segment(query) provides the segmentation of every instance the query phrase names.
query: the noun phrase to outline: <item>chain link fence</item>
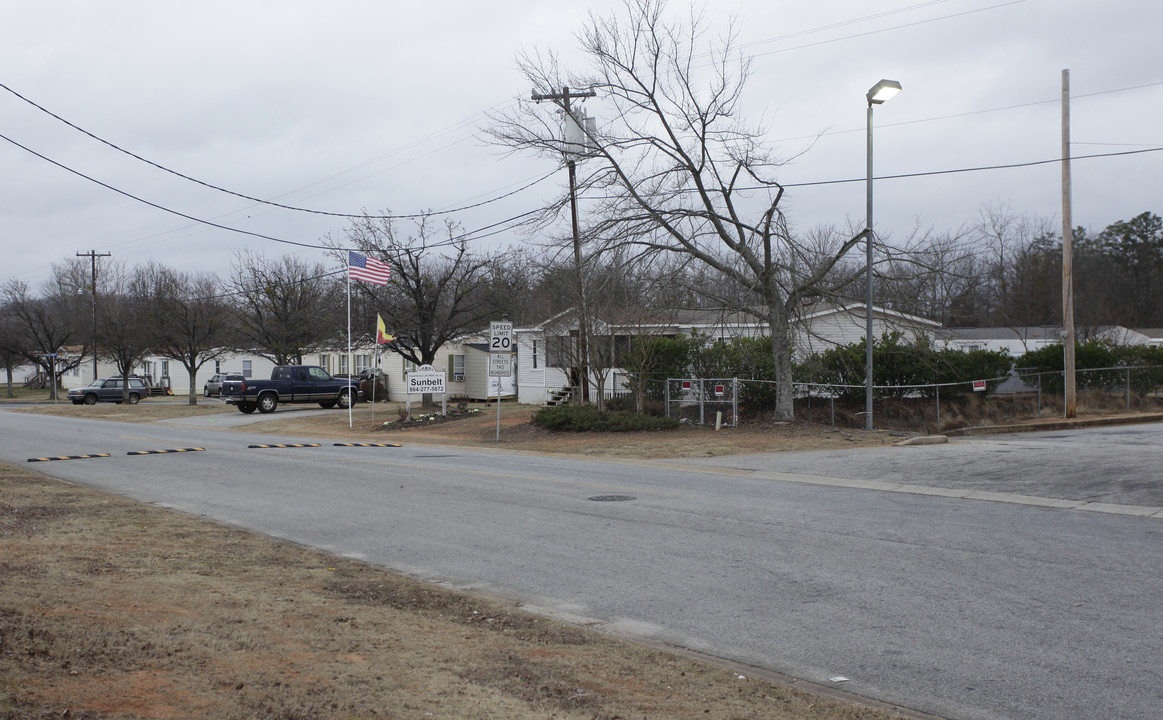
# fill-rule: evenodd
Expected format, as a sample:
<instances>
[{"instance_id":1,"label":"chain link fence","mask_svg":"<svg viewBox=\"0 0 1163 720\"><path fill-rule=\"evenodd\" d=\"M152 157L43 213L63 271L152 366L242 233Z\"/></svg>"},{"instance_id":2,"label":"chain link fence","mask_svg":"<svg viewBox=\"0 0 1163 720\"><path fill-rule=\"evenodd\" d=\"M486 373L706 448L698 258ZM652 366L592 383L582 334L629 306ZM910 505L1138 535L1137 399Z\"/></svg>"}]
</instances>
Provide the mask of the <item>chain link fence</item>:
<instances>
[{"instance_id":1,"label":"chain link fence","mask_svg":"<svg viewBox=\"0 0 1163 720\"><path fill-rule=\"evenodd\" d=\"M665 416L677 418L702 425L714 422L716 426L724 425L733 427L737 425L739 420L739 389L741 381L737 378L682 378L666 380L664 388Z\"/></svg>"},{"instance_id":2,"label":"chain link fence","mask_svg":"<svg viewBox=\"0 0 1163 720\"><path fill-rule=\"evenodd\" d=\"M1015 372L1009 376L951 383L903 386L874 386L873 418L875 428L933 432L1043 418L1063 417L1065 413L1065 380L1063 372ZM1163 411L1163 366L1137 366L1076 370L1077 410L1079 415ZM865 386L795 384L796 419L842 427L865 427Z\"/></svg>"},{"instance_id":3,"label":"chain link fence","mask_svg":"<svg viewBox=\"0 0 1163 720\"><path fill-rule=\"evenodd\" d=\"M895 386L874 386L873 423L876 429L938 432L961 428L1065 416L1064 372L1024 372L1019 369L1008 376L950 383ZM627 410L637 410L641 398L642 410L699 424L735 426L741 422L770 420L776 402L777 386L773 381L733 378L644 378L641 383L632 373L621 373L611 386L607 402ZM1135 366L1076 370L1077 408L1079 415L1163 411L1163 366ZM859 429L865 427L865 385L793 383L796 421Z\"/></svg>"}]
</instances>

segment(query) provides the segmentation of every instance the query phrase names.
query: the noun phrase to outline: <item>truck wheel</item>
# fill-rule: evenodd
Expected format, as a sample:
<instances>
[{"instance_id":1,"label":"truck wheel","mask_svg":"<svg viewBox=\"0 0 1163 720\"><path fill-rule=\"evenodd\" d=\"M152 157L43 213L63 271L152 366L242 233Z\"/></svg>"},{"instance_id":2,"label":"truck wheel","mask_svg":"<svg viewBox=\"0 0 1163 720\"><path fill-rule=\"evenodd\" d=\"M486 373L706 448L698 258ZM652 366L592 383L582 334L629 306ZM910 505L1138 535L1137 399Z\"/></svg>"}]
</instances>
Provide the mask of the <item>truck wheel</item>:
<instances>
[{"instance_id":1,"label":"truck wheel","mask_svg":"<svg viewBox=\"0 0 1163 720\"><path fill-rule=\"evenodd\" d=\"M239 402L238 407L239 411L245 414L249 414L253 413L256 409L256 405L254 403L246 402Z\"/></svg>"},{"instance_id":2,"label":"truck wheel","mask_svg":"<svg viewBox=\"0 0 1163 720\"><path fill-rule=\"evenodd\" d=\"M334 408L336 404L336 401L323 401L318 403L321 408L328 409Z\"/></svg>"},{"instance_id":3,"label":"truck wheel","mask_svg":"<svg viewBox=\"0 0 1163 720\"><path fill-rule=\"evenodd\" d=\"M264 414L274 412L278 403L278 399L276 395L272 393L267 393L262 395L258 398L257 405L259 412Z\"/></svg>"},{"instance_id":4,"label":"truck wheel","mask_svg":"<svg viewBox=\"0 0 1163 720\"><path fill-rule=\"evenodd\" d=\"M84 402L87 405L96 405L98 399L96 394L90 393L85 395Z\"/></svg>"},{"instance_id":5,"label":"truck wheel","mask_svg":"<svg viewBox=\"0 0 1163 720\"><path fill-rule=\"evenodd\" d=\"M349 390L342 390L338 396L337 403L341 409L348 409L351 404L351 395Z\"/></svg>"}]
</instances>

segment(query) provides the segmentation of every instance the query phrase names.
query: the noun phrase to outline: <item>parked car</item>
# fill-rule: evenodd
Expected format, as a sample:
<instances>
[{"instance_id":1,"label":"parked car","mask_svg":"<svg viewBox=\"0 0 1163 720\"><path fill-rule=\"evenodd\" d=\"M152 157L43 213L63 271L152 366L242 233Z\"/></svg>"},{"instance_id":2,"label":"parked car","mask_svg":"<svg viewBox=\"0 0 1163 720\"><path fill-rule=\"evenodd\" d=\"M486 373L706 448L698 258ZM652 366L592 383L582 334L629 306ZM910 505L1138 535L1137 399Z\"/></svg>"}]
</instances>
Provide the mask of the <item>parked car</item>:
<instances>
[{"instance_id":1,"label":"parked car","mask_svg":"<svg viewBox=\"0 0 1163 720\"><path fill-rule=\"evenodd\" d=\"M207 382L204 386L204 393L205 397L221 396L221 391L222 383L226 381L243 381L244 377L240 374L214 374Z\"/></svg>"},{"instance_id":2,"label":"parked car","mask_svg":"<svg viewBox=\"0 0 1163 720\"><path fill-rule=\"evenodd\" d=\"M222 385L221 393L226 403L236 405L241 412L249 414L257 410L263 413L273 412L280 403L317 403L324 408L332 408L337 405L346 410L351 403L360 401L361 394L358 380L346 378L334 378L320 366L293 365L274 367L270 380L228 380Z\"/></svg>"},{"instance_id":3,"label":"parked car","mask_svg":"<svg viewBox=\"0 0 1163 720\"><path fill-rule=\"evenodd\" d=\"M149 387L143 379L138 377L128 377L128 396L124 392L126 387L121 377L94 380L89 386L71 389L67 393L68 398L75 404L94 405L98 402L114 402L119 404L126 400L129 404L136 404L142 399L150 396Z\"/></svg>"}]
</instances>

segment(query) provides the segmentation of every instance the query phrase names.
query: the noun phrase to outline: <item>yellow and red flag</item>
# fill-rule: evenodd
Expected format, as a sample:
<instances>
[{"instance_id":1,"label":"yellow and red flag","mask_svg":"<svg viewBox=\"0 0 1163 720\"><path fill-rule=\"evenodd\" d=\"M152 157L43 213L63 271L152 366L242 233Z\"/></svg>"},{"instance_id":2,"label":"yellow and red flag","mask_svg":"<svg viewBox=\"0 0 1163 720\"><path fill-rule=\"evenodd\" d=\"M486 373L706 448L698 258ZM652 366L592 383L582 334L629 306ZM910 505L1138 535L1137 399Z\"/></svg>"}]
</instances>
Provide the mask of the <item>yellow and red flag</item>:
<instances>
[{"instance_id":1,"label":"yellow and red flag","mask_svg":"<svg viewBox=\"0 0 1163 720\"><path fill-rule=\"evenodd\" d=\"M381 316L377 312L377 344L381 344L393 342L396 338L395 336L387 333L385 324Z\"/></svg>"}]
</instances>

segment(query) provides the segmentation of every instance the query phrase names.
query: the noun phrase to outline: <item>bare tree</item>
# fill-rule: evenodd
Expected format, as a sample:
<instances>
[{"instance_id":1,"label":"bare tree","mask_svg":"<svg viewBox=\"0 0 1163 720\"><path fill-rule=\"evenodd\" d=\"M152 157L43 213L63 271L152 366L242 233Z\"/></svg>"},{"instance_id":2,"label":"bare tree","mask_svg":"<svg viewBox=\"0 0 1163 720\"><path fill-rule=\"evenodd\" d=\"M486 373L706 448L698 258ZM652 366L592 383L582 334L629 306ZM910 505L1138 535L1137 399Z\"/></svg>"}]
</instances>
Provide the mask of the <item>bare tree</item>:
<instances>
[{"instance_id":1,"label":"bare tree","mask_svg":"<svg viewBox=\"0 0 1163 720\"><path fill-rule=\"evenodd\" d=\"M592 15L578 37L592 68L591 74L562 74L553 55L522 55L517 62L536 93L567 87L593 88L614 120L599 132L585 128L592 156L578 185L600 199L584 238L603 247L630 246L645 254L680 254L712 268L716 274L754 295L757 303L740 308L765 322L770 330L778 383L775 418L790 419L794 416L791 369L790 318L800 299L827 295L832 267L862 240L863 233L842 240L823 256L798 244L789 231L779 206L784 190L773 176L781 162L763 140L764 131L741 121L741 103L751 62L737 52L734 31L719 43L702 46L706 23L694 10L684 23L668 20L665 0L628 0L619 16ZM489 133L496 143L560 158L565 149L555 122L527 103L511 114L494 117Z\"/></svg>"},{"instance_id":2,"label":"bare tree","mask_svg":"<svg viewBox=\"0 0 1163 720\"><path fill-rule=\"evenodd\" d=\"M75 270L82 264L71 260L53 266L53 277L44 283L40 295L33 295L27 283L17 280L8 281L2 292L21 357L41 369L54 387L59 387L61 374L79 366L84 356L91 351L86 325L77 322L77 318L88 316L82 311L84 287L88 280L84 271L78 276ZM79 347L79 353L68 352L73 347Z\"/></svg>"},{"instance_id":3,"label":"bare tree","mask_svg":"<svg viewBox=\"0 0 1163 720\"><path fill-rule=\"evenodd\" d=\"M503 258L474 253L454 223L447 222L438 234L427 218L418 219L412 233L403 236L393 220L364 218L354 221L347 231L345 244L389 264L392 278L384 287L356 281L353 285L353 322L369 336L375 327L375 315L380 314L395 340L387 347L416 365L431 364L440 348L450 341L480 330L483 324L502 309L495 306L489 283Z\"/></svg>"},{"instance_id":4,"label":"bare tree","mask_svg":"<svg viewBox=\"0 0 1163 720\"><path fill-rule=\"evenodd\" d=\"M343 300L334 290L336 285L321 263L309 263L290 255L272 260L245 250L237 256L230 283L235 299L235 315L241 348L271 359L277 365L300 364L304 354L335 338Z\"/></svg>"},{"instance_id":5,"label":"bare tree","mask_svg":"<svg viewBox=\"0 0 1163 720\"><path fill-rule=\"evenodd\" d=\"M135 269L131 286L131 294L147 308L145 315L156 353L179 362L187 370L189 381L188 405L196 405L198 398L196 375L201 366L230 351L230 308L221 293L221 288L216 278L209 274L191 275L154 263Z\"/></svg>"},{"instance_id":6,"label":"bare tree","mask_svg":"<svg viewBox=\"0 0 1163 720\"><path fill-rule=\"evenodd\" d=\"M131 291L132 277L121 264L114 264L102 274L101 302L97 306L97 325L99 344L98 350L99 356L112 361L123 380L123 401L128 401L130 389L128 379L134 368L150 350L153 340L147 313L149 308L140 298L134 297Z\"/></svg>"},{"instance_id":7,"label":"bare tree","mask_svg":"<svg viewBox=\"0 0 1163 720\"><path fill-rule=\"evenodd\" d=\"M13 374L16 367L25 360L22 350L21 335L13 314L6 304L0 307L0 362L3 363L6 375L6 397L11 398L15 397L13 386Z\"/></svg>"}]
</instances>

